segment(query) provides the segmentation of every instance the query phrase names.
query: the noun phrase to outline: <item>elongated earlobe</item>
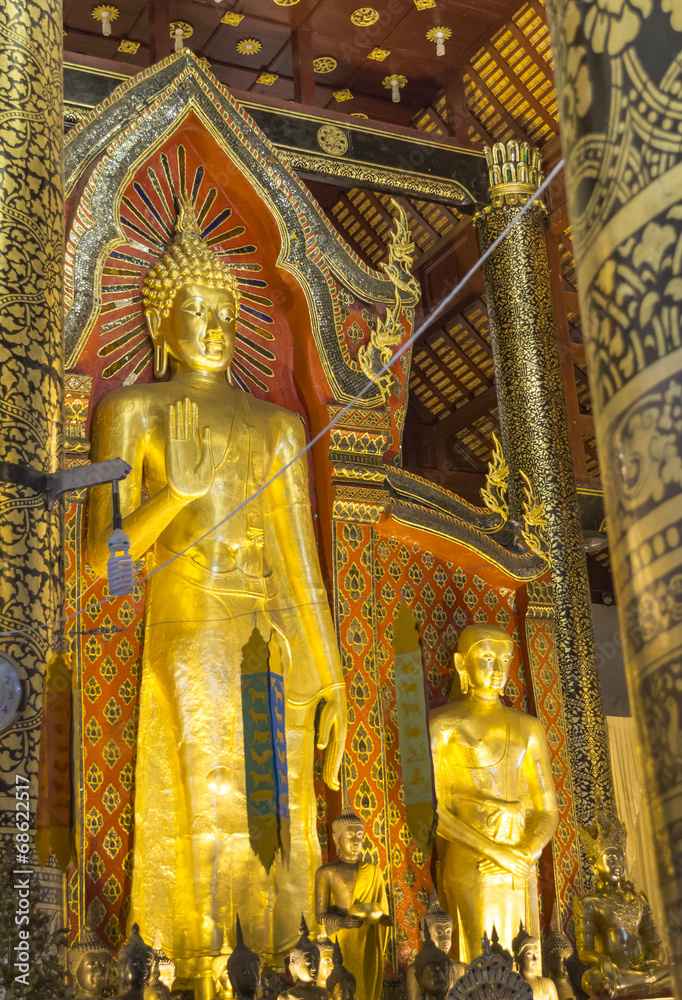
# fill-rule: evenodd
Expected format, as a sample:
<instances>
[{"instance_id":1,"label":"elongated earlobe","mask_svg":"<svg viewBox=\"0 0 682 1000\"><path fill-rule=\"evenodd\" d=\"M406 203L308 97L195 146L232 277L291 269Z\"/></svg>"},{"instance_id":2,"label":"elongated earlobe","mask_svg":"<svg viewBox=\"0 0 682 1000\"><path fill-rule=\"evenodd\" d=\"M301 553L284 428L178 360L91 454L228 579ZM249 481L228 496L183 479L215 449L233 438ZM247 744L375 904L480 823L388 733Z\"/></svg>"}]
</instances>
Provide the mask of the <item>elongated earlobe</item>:
<instances>
[{"instance_id":1,"label":"elongated earlobe","mask_svg":"<svg viewBox=\"0 0 682 1000\"><path fill-rule=\"evenodd\" d=\"M165 376L167 369L168 353L165 341L162 341L154 345L154 374L155 378L159 379Z\"/></svg>"}]
</instances>

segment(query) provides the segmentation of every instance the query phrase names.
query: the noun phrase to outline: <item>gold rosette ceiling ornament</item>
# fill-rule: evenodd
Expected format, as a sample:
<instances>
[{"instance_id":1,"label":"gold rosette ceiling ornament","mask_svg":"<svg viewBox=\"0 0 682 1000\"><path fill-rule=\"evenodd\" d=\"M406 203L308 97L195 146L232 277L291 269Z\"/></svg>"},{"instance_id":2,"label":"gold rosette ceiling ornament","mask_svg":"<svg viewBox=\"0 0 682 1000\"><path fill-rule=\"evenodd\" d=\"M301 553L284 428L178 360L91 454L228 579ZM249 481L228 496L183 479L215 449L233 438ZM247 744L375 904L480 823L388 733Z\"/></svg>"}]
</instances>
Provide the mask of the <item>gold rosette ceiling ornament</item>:
<instances>
[{"instance_id":1,"label":"gold rosette ceiling ornament","mask_svg":"<svg viewBox=\"0 0 682 1000\"><path fill-rule=\"evenodd\" d=\"M262 43L257 38L243 38L236 43L236 50L240 55L253 56L262 50Z\"/></svg>"},{"instance_id":2,"label":"gold rosette ceiling ornament","mask_svg":"<svg viewBox=\"0 0 682 1000\"><path fill-rule=\"evenodd\" d=\"M444 42L451 37L452 32L450 28L445 26L440 25L430 28L426 33L426 39L436 44L436 52L437 56L441 57L445 55L445 47Z\"/></svg>"},{"instance_id":3,"label":"gold rosette ceiling ornament","mask_svg":"<svg viewBox=\"0 0 682 1000\"><path fill-rule=\"evenodd\" d=\"M322 56L313 60L313 69L315 73L322 74L333 72L337 66L337 60L330 56Z\"/></svg>"},{"instance_id":4,"label":"gold rosette ceiling ornament","mask_svg":"<svg viewBox=\"0 0 682 1000\"><path fill-rule=\"evenodd\" d=\"M385 77L382 83L383 87L392 91L392 100L395 104L400 102L400 91L408 82L407 78L403 75L399 74L392 74Z\"/></svg>"},{"instance_id":5,"label":"gold rosette ceiling ornament","mask_svg":"<svg viewBox=\"0 0 682 1000\"><path fill-rule=\"evenodd\" d=\"M170 24L170 35L175 41L174 47L176 52L181 51L184 46L184 40L190 37L193 33L193 27L189 22L181 21L172 21Z\"/></svg>"},{"instance_id":6,"label":"gold rosette ceiling ornament","mask_svg":"<svg viewBox=\"0 0 682 1000\"><path fill-rule=\"evenodd\" d=\"M377 22L379 18L379 14L376 9L369 7L362 7L354 10L350 17L352 23L359 27L367 27Z\"/></svg>"},{"instance_id":7,"label":"gold rosette ceiling ornament","mask_svg":"<svg viewBox=\"0 0 682 1000\"><path fill-rule=\"evenodd\" d=\"M119 9L112 5L96 5L91 12L91 16L96 20L100 21L102 25L102 32L104 36L111 36L111 22L117 19L120 13Z\"/></svg>"}]
</instances>

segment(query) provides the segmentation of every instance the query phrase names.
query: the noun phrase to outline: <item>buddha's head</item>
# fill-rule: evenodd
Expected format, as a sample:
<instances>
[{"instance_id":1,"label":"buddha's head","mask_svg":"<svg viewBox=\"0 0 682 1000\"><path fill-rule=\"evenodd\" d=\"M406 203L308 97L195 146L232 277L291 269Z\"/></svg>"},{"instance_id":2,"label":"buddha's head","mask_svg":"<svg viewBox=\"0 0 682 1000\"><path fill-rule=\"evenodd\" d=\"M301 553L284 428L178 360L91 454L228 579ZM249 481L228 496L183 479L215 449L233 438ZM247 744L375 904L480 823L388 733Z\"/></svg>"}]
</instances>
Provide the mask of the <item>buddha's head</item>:
<instances>
[{"instance_id":1,"label":"buddha's head","mask_svg":"<svg viewBox=\"0 0 682 1000\"><path fill-rule=\"evenodd\" d=\"M334 1000L354 1000L356 988L356 980L352 973L343 965L343 956L337 939L333 947L332 959L333 961L333 968L327 980L326 988Z\"/></svg>"},{"instance_id":2,"label":"buddha's head","mask_svg":"<svg viewBox=\"0 0 682 1000\"><path fill-rule=\"evenodd\" d=\"M428 928L428 932L435 945L442 951L448 955L452 945L453 919L440 905L435 888L431 893L429 905L420 925L420 936L423 941L426 937L425 927Z\"/></svg>"},{"instance_id":3,"label":"buddha's head","mask_svg":"<svg viewBox=\"0 0 682 1000\"><path fill-rule=\"evenodd\" d=\"M555 907L552 917L550 933L543 943L542 948L543 961L549 977L553 979L564 978L567 974L565 963L573 951L573 946L560 927L557 912L557 907Z\"/></svg>"},{"instance_id":4,"label":"buddha's head","mask_svg":"<svg viewBox=\"0 0 682 1000\"><path fill-rule=\"evenodd\" d=\"M596 811L596 823L592 826L580 829L580 836L587 855L591 860L599 880L606 883L617 884L626 876L626 831L616 816L608 816L600 802Z\"/></svg>"},{"instance_id":5,"label":"buddha's head","mask_svg":"<svg viewBox=\"0 0 682 1000\"><path fill-rule=\"evenodd\" d=\"M414 967L415 977L420 988L425 997L438 998L445 997L449 986L450 963L446 953L439 949L429 935L424 942L420 951L415 958Z\"/></svg>"},{"instance_id":6,"label":"buddha's head","mask_svg":"<svg viewBox=\"0 0 682 1000\"><path fill-rule=\"evenodd\" d=\"M333 968L333 942L325 936L317 939L316 943L319 951L319 968L316 983L319 987L326 988L327 980Z\"/></svg>"},{"instance_id":7,"label":"buddha's head","mask_svg":"<svg viewBox=\"0 0 682 1000\"><path fill-rule=\"evenodd\" d=\"M488 700L497 699L502 693L509 677L509 672L514 653L513 641L503 629L495 626L481 624L469 626L463 630L459 637L454 662L459 676L462 694Z\"/></svg>"},{"instance_id":8,"label":"buddha's head","mask_svg":"<svg viewBox=\"0 0 682 1000\"><path fill-rule=\"evenodd\" d=\"M301 920L299 940L289 956L289 970L295 982L315 983L319 970L320 954L316 944L310 940L307 923L303 914Z\"/></svg>"},{"instance_id":9,"label":"buddha's head","mask_svg":"<svg viewBox=\"0 0 682 1000\"><path fill-rule=\"evenodd\" d=\"M80 936L78 943L71 947L69 951L69 970L73 978L77 996L83 997L96 996L100 995L107 982L111 958L110 952L101 942L93 930L86 928Z\"/></svg>"},{"instance_id":10,"label":"buddha's head","mask_svg":"<svg viewBox=\"0 0 682 1000\"><path fill-rule=\"evenodd\" d=\"M540 958L540 944L538 939L528 933L521 922L518 933L512 942L513 957L519 974L526 979L539 976L541 967Z\"/></svg>"},{"instance_id":11,"label":"buddha's head","mask_svg":"<svg viewBox=\"0 0 682 1000\"><path fill-rule=\"evenodd\" d=\"M359 860L365 833L365 825L363 820L355 814L351 806L346 787L343 781L342 786L342 813L332 822L332 834L339 859L349 863L355 864Z\"/></svg>"},{"instance_id":12,"label":"buddha's head","mask_svg":"<svg viewBox=\"0 0 682 1000\"><path fill-rule=\"evenodd\" d=\"M175 238L162 257L146 274L142 287L145 317L154 347L154 372L158 379L165 374L169 357L172 364L208 373L228 372L235 348L235 329L240 296L237 280L229 269L202 239L192 204L188 199L182 199Z\"/></svg>"},{"instance_id":13,"label":"buddha's head","mask_svg":"<svg viewBox=\"0 0 682 1000\"><path fill-rule=\"evenodd\" d=\"M251 1000L256 996L260 981L260 961L259 956L248 948L244 943L240 921L237 915L236 930L236 946L228 958L226 965L227 974L234 996L240 1000L244 998Z\"/></svg>"},{"instance_id":14,"label":"buddha's head","mask_svg":"<svg viewBox=\"0 0 682 1000\"><path fill-rule=\"evenodd\" d=\"M130 935L118 953L119 978L125 989L140 989L149 982L154 962L154 954L152 948L144 942L139 932L139 926L134 924Z\"/></svg>"}]
</instances>

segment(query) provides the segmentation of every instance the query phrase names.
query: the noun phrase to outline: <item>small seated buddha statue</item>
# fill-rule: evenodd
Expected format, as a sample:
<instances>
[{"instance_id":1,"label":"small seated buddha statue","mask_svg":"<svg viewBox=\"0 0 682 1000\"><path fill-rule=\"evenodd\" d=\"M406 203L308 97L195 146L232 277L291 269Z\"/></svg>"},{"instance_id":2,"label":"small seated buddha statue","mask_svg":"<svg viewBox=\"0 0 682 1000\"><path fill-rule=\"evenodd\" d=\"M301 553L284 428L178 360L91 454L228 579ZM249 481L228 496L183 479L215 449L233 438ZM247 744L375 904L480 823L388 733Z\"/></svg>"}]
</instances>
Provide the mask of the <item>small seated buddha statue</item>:
<instances>
[{"instance_id":1,"label":"small seated buddha statue","mask_svg":"<svg viewBox=\"0 0 682 1000\"><path fill-rule=\"evenodd\" d=\"M326 934L322 937L318 938L316 942L320 956L319 963L319 969L316 984L322 988L326 988L327 980L333 968L333 956L334 944Z\"/></svg>"},{"instance_id":2,"label":"small seated buddha statue","mask_svg":"<svg viewBox=\"0 0 682 1000\"><path fill-rule=\"evenodd\" d=\"M376 865L361 858L361 854L365 832L365 823L352 810L345 786L342 786L342 812L332 823L332 834L338 856L336 860L322 865L316 872L315 886L316 920L337 937L343 952L345 965L355 976L358 1000L379 1000L383 982L383 958L390 921L388 900L381 869Z\"/></svg>"},{"instance_id":3,"label":"small seated buddha statue","mask_svg":"<svg viewBox=\"0 0 682 1000\"><path fill-rule=\"evenodd\" d=\"M556 988L552 980L541 976L540 971L541 952L539 940L528 933L520 921L519 931L512 943L512 949L515 966L518 972L532 988L534 1000L558 1000Z\"/></svg>"},{"instance_id":4,"label":"small seated buddha statue","mask_svg":"<svg viewBox=\"0 0 682 1000\"><path fill-rule=\"evenodd\" d=\"M111 952L101 942L96 933L91 928L85 927L78 940L69 950L68 959L69 970L74 982L74 997L78 999L100 997L107 983L111 959Z\"/></svg>"},{"instance_id":5,"label":"small seated buddha statue","mask_svg":"<svg viewBox=\"0 0 682 1000\"><path fill-rule=\"evenodd\" d=\"M451 989L450 982L451 965L447 954L437 947L430 935L428 926L424 926L425 936L422 946L415 959L414 964L415 978L421 994L427 1000L446 1000Z\"/></svg>"},{"instance_id":6,"label":"small seated buddha statue","mask_svg":"<svg viewBox=\"0 0 682 1000\"><path fill-rule=\"evenodd\" d=\"M587 968L582 977L582 988L590 996L644 995L671 986L669 966L664 964L662 944L656 930L648 900L626 877L626 832L617 817L608 817L600 804L597 810L596 824L580 830L583 846L594 868L597 881L594 889L575 902L574 917L578 956Z\"/></svg>"},{"instance_id":7,"label":"small seated buddha statue","mask_svg":"<svg viewBox=\"0 0 682 1000\"><path fill-rule=\"evenodd\" d=\"M144 988L149 984L154 964L154 953L152 948L143 941L137 924L133 924L131 933L118 954L119 980L118 987L121 1000L144 1000Z\"/></svg>"},{"instance_id":8,"label":"small seated buddha statue","mask_svg":"<svg viewBox=\"0 0 682 1000\"><path fill-rule=\"evenodd\" d=\"M307 924L303 915L301 919L299 940L289 956L289 971L294 981L293 986L279 995L284 1000L329 1000L329 994L327 990L322 988L316 984L319 968L320 955L316 944L310 939Z\"/></svg>"},{"instance_id":9,"label":"small seated buddha statue","mask_svg":"<svg viewBox=\"0 0 682 1000\"><path fill-rule=\"evenodd\" d=\"M255 1000L260 984L260 959L258 955L245 945L240 920L237 914L236 923L236 946L228 958L226 965L227 973L235 1000Z\"/></svg>"},{"instance_id":10,"label":"small seated buddha statue","mask_svg":"<svg viewBox=\"0 0 682 1000\"><path fill-rule=\"evenodd\" d=\"M576 1000L568 971L567 962L573 953L573 948L570 941L560 929L558 915L558 906L555 906L552 916L550 933L546 938L542 946L543 965L548 976L554 982L559 1000Z\"/></svg>"},{"instance_id":11,"label":"small seated buddha statue","mask_svg":"<svg viewBox=\"0 0 682 1000\"><path fill-rule=\"evenodd\" d=\"M342 952L337 939L334 943L332 956L333 968L327 979L327 990L333 1000L357 1000L356 991L356 980L352 973L344 966Z\"/></svg>"},{"instance_id":12,"label":"small seated buddha statue","mask_svg":"<svg viewBox=\"0 0 682 1000\"><path fill-rule=\"evenodd\" d=\"M448 956L452 947L453 919L440 905L435 887L431 893L428 909L420 922L420 940L424 941L426 937L426 928L436 946ZM423 1000L423 995L417 983L414 963L408 966L406 980L408 1000ZM449 988L453 987L455 983L466 971L467 966L460 962L450 959Z\"/></svg>"}]
</instances>

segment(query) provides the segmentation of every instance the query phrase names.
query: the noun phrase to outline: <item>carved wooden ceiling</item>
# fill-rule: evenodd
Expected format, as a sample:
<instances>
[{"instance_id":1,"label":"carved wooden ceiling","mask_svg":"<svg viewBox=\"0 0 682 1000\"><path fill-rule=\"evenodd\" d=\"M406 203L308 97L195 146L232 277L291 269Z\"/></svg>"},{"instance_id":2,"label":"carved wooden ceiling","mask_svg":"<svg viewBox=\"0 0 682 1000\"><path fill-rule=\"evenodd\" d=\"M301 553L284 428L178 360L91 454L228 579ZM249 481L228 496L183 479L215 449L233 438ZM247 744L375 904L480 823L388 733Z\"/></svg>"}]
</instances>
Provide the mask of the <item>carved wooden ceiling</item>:
<instances>
[{"instance_id":1,"label":"carved wooden ceiling","mask_svg":"<svg viewBox=\"0 0 682 1000\"><path fill-rule=\"evenodd\" d=\"M558 115L549 34L542 0L370 0L372 7L361 7L359 0L114 0L119 13L107 38L83 0L64 0L65 50L142 67L170 51L169 21L189 22L193 31L184 44L210 61L212 71L230 88L331 109L425 132L454 136L459 144L476 148L507 139L527 140L542 149L548 168L560 157ZM476 503L499 426L485 292L480 270L440 323L426 331L413 353L404 454L406 467ZM548 247L576 478L582 490L599 490L598 462L563 181L557 181L548 193ZM417 249L415 268L422 284L425 315L479 256L471 219L460 215L455 208L402 198ZM311 182L310 186L337 228L368 264L376 268L385 258L395 210L388 194ZM591 559L594 595L611 589L606 551ZM425 33L439 25L451 30L442 58ZM381 82L394 72L407 78L397 104ZM336 63L330 72L315 72L317 58ZM356 10L365 12L354 19L369 22L356 26L350 19ZM343 90L353 96L337 100Z\"/></svg>"}]
</instances>

